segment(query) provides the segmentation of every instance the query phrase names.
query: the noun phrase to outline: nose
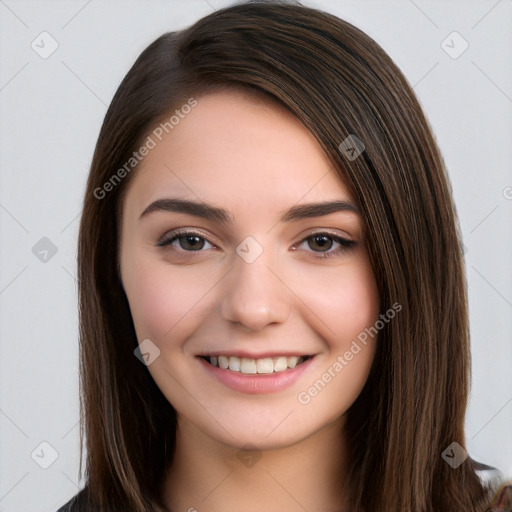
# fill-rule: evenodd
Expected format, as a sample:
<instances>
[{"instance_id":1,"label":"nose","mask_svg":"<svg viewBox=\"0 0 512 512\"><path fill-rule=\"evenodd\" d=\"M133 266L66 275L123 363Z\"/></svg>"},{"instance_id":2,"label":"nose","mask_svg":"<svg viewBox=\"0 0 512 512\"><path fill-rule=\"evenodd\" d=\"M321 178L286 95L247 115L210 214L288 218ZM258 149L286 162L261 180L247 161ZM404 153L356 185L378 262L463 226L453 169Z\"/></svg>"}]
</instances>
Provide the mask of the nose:
<instances>
[{"instance_id":1,"label":"nose","mask_svg":"<svg viewBox=\"0 0 512 512\"><path fill-rule=\"evenodd\" d=\"M289 316L291 308L291 291L273 269L267 267L267 260L262 256L250 264L235 254L234 268L228 274L220 311L223 318L228 321L239 324L252 331L258 331L270 324L284 323Z\"/></svg>"}]
</instances>

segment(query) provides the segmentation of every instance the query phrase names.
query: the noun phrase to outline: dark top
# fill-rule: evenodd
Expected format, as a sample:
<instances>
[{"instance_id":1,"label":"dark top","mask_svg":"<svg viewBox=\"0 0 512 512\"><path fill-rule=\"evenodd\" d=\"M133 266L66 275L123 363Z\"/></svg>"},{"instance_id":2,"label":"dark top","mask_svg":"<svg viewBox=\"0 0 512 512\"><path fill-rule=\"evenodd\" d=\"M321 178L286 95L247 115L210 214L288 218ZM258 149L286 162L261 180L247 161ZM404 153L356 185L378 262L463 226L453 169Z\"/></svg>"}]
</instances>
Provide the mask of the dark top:
<instances>
[{"instance_id":1,"label":"dark top","mask_svg":"<svg viewBox=\"0 0 512 512\"><path fill-rule=\"evenodd\" d=\"M485 512L512 512L512 484L498 486L497 482L503 482L503 476L501 472L495 468L473 461L478 469L477 474L484 483L494 482L493 487L497 490L489 509ZM95 508L91 507L88 498L87 486L57 511L58 512L100 512ZM127 511L116 511L112 510L108 512L129 512Z\"/></svg>"}]
</instances>

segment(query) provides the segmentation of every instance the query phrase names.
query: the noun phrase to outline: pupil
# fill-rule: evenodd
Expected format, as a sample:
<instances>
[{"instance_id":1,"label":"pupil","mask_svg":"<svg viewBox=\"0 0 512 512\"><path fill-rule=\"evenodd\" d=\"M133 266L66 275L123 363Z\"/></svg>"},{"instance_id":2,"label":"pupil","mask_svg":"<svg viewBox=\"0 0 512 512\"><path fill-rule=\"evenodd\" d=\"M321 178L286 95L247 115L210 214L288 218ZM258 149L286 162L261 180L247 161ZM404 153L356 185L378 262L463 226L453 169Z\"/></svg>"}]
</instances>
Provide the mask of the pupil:
<instances>
[{"instance_id":1,"label":"pupil","mask_svg":"<svg viewBox=\"0 0 512 512\"><path fill-rule=\"evenodd\" d=\"M314 239L316 244L322 249L327 250L331 248L332 244L332 240L329 236L323 235L316 235L312 238ZM325 246L328 245L328 247Z\"/></svg>"},{"instance_id":2,"label":"pupil","mask_svg":"<svg viewBox=\"0 0 512 512\"><path fill-rule=\"evenodd\" d=\"M182 241L185 240L185 246L190 243L189 247L185 247L184 248L183 243L181 244L182 248L187 249L189 248L194 249L200 249L204 245L204 241L201 237L194 235L189 235L181 238Z\"/></svg>"}]
</instances>

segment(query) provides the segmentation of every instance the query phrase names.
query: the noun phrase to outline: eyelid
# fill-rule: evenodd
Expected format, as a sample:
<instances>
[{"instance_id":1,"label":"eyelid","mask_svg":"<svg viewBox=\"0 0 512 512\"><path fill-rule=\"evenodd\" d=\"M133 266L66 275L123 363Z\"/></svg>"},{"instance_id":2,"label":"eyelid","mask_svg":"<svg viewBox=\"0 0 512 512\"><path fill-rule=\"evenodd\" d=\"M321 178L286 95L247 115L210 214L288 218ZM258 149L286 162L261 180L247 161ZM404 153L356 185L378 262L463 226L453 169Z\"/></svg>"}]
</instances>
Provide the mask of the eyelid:
<instances>
[{"instance_id":1,"label":"eyelid","mask_svg":"<svg viewBox=\"0 0 512 512\"><path fill-rule=\"evenodd\" d=\"M326 234L335 237L342 238L348 241L354 241L350 235L346 231L340 230L336 230L328 228L322 228L309 228L304 235L301 236L301 241L307 238L315 235Z\"/></svg>"}]
</instances>

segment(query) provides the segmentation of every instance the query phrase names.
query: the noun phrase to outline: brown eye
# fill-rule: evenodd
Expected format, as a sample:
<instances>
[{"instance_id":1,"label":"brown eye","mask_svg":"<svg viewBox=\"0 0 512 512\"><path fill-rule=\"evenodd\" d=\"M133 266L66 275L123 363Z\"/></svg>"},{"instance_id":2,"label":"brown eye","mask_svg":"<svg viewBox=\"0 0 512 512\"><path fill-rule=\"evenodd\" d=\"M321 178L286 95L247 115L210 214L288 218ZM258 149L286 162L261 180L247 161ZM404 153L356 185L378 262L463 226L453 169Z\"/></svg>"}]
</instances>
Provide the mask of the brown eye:
<instances>
[{"instance_id":1,"label":"brown eye","mask_svg":"<svg viewBox=\"0 0 512 512\"><path fill-rule=\"evenodd\" d=\"M180 247L185 250L199 250L203 248L205 244L205 240L203 238L196 235L181 235L175 238L179 242Z\"/></svg>"},{"instance_id":2,"label":"brown eye","mask_svg":"<svg viewBox=\"0 0 512 512\"><path fill-rule=\"evenodd\" d=\"M323 234L318 234L308 238L308 243L309 247L315 251L319 251L321 252L328 251L332 247L333 243L333 237Z\"/></svg>"},{"instance_id":3,"label":"brown eye","mask_svg":"<svg viewBox=\"0 0 512 512\"><path fill-rule=\"evenodd\" d=\"M162 240L156 244L161 247L167 246L171 246L176 249L186 252L199 252L208 244L213 245L205 239L206 238L195 232L189 231L183 231L181 232L172 232L165 236Z\"/></svg>"},{"instance_id":4,"label":"brown eye","mask_svg":"<svg viewBox=\"0 0 512 512\"><path fill-rule=\"evenodd\" d=\"M307 246L311 249L313 253L316 253L318 257L323 258L339 256L353 248L356 244L356 242L327 232L319 232L311 235L302 240L299 245L307 242ZM338 247L331 250L337 243Z\"/></svg>"}]
</instances>

